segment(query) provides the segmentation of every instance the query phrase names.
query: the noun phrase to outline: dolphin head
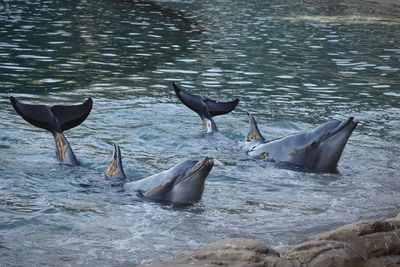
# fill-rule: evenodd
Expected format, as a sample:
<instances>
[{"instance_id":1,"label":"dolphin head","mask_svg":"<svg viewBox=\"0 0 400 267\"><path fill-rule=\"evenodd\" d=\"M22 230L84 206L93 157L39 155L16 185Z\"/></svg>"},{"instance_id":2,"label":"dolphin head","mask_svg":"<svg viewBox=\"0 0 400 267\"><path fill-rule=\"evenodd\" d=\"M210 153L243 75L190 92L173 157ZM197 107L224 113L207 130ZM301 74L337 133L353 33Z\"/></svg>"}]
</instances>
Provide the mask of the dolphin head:
<instances>
[{"instance_id":1,"label":"dolphin head","mask_svg":"<svg viewBox=\"0 0 400 267\"><path fill-rule=\"evenodd\" d=\"M158 187L143 193L144 196L150 199L157 200L167 201L172 203L181 204L193 203L197 202L201 199L204 189L205 180L214 165L212 158L205 158L199 161L187 160L173 167L169 172L170 177L168 182Z\"/></svg>"},{"instance_id":2,"label":"dolphin head","mask_svg":"<svg viewBox=\"0 0 400 267\"><path fill-rule=\"evenodd\" d=\"M319 171L335 171L339 160L346 144L352 133L358 124L358 119L351 117L344 121L333 120L323 124L315 129L304 134L304 145L296 148L290 153L293 161L300 165L305 166L308 168Z\"/></svg>"}]
</instances>

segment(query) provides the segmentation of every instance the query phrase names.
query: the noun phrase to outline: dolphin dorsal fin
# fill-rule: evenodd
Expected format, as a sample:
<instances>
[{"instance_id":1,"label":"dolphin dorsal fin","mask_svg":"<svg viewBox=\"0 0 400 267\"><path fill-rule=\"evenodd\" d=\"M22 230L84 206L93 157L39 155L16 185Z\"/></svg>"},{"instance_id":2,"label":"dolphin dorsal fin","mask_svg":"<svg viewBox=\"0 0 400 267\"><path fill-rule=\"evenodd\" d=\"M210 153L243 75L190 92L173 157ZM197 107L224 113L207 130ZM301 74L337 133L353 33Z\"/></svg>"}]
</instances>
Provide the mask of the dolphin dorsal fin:
<instances>
[{"instance_id":1,"label":"dolphin dorsal fin","mask_svg":"<svg viewBox=\"0 0 400 267\"><path fill-rule=\"evenodd\" d=\"M12 105L16 112L25 120L31 124L35 126L40 128L45 129L53 133L57 132L61 132L77 126L83 122L87 117L91 111L93 102L91 98L89 98L82 104L78 105L64 106L58 105L50 107L43 105L39 105L25 104L19 101L15 98L11 96L10 99Z\"/></svg>"},{"instance_id":2,"label":"dolphin dorsal fin","mask_svg":"<svg viewBox=\"0 0 400 267\"><path fill-rule=\"evenodd\" d=\"M113 144L114 149L113 152L112 158L104 174L106 178L110 178L114 180L124 181L126 178L126 176L123 169L121 152L119 147L117 144Z\"/></svg>"},{"instance_id":3,"label":"dolphin dorsal fin","mask_svg":"<svg viewBox=\"0 0 400 267\"><path fill-rule=\"evenodd\" d=\"M253 116L248 111L247 113L249 117L249 125L250 127L249 132L245 138L245 141L263 141L265 140L263 136L261 134L258 127L256 122Z\"/></svg>"}]
</instances>

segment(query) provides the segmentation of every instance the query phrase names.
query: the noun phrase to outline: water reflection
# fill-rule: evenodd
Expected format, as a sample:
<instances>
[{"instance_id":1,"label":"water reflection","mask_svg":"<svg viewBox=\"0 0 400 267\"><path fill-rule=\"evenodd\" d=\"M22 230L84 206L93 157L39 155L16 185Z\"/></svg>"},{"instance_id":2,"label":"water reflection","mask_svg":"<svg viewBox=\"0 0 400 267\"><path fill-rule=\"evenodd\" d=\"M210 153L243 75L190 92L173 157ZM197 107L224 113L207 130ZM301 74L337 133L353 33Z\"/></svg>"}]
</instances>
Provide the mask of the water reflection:
<instances>
[{"instance_id":1,"label":"water reflection","mask_svg":"<svg viewBox=\"0 0 400 267\"><path fill-rule=\"evenodd\" d=\"M18 1L5 2L2 6L2 20L4 24L0 46L0 66L5 82L2 88L24 92L73 89L87 86L91 83L103 78L112 79L132 75L161 66L187 49L189 45L188 40L199 33L194 24L179 12L148 1L102 1L98 2L90 1L55 1L42 2Z\"/></svg>"}]
</instances>

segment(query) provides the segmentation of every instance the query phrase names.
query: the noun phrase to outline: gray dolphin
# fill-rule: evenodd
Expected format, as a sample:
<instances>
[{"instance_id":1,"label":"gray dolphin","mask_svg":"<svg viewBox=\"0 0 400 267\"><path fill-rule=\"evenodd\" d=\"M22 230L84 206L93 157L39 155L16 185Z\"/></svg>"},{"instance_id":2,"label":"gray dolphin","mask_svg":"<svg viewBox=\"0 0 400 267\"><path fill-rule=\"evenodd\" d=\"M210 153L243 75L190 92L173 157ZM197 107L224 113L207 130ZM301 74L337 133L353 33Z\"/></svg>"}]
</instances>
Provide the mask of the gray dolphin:
<instances>
[{"instance_id":1,"label":"gray dolphin","mask_svg":"<svg viewBox=\"0 0 400 267\"><path fill-rule=\"evenodd\" d=\"M214 165L212 158L205 158L199 161L186 160L174 166L169 169L139 180L130 182L126 182L126 177L123 170L121 153L119 146L114 144L114 150L112 158L105 172L105 176L113 181L122 181L124 190L138 193L148 199L159 201L165 201L177 204L188 204L198 202L201 198L204 190L205 180Z\"/></svg>"},{"instance_id":2,"label":"gray dolphin","mask_svg":"<svg viewBox=\"0 0 400 267\"><path fill-rule=\"evenodd\" d=\"M247 151L249 155L255 156L272 161L289 163L304 167L311 170L322 171L335 171L347 141L358 124L358 119L351 117L346 120L332 120L325 123L312 130L305 132L291 135L274 140L266 141L263 138L250 141L251 146L247 146Z\"/></svg>"},{"instance_id":3,"label":"gray dolphin","mask_svg":"<svg viewBox=\"0 0 400 267\"><path fill-rule=\"evenodd\" d=\"M357 119L351 117L344 121L336 120L332 120L310 131L268 141L261 135L254 117L249 113L250 130L244 141L240 143L240 147L250 155L276 162L288 163L307 168L311 170L328 172L335 171L345 146L348 140L358 123ZM182 91L174 82L173 85L175 93L182 103L197 113L203 121L203 125L208 133L217 133L218 129L212 117L216 115L226 114L231 111L236 107L238 100L222 103L207 99Z\"/></svg>"},{"instance_id":4,"label":"gray dolphin","mask_svg":"<svg viewBox=\"0 0 400 267\"><path fill-rule=\"evenodd\" d=\"M83 103L79 105L69 105L71 106L56 105L51 107L44 105L34 105L22 103L13 97L11 95L10 100L12 105L15 110L24 120L37 127L45 129L51 132L55 140L57 156L62 164L71 165L79 165L79 163L75 156L71 147L63 133L65 131L81 124L88 116L92 108L93 102L91 98L89 98Z\"/></svg>"}]
</instances>

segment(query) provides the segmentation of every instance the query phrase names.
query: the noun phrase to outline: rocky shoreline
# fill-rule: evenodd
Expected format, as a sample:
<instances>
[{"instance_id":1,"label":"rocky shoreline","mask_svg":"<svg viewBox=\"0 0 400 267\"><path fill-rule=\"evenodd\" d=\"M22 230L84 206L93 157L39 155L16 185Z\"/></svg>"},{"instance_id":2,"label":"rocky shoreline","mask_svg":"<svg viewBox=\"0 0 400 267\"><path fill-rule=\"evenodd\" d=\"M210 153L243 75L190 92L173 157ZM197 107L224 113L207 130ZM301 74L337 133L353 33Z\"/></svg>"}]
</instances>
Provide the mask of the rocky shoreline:
<instances>
[{"instance_id":1,"label":"rocky shoreline","mask_svg":"<svg viewBox=\"0 0 400 267\"><path fill-rule=\"evenodd\" d=\"M165 261L153 261L143 263L139 266L155 267L178 266L247 266L251 267L262 266L287 267L291 266L334 267L382 266L400 266L400 212L396 217L385 219L364 220L341 227L333 231L323 234L312 240L300 244L283 254L257 240L236 238L223 240L208 244L198 249Z\"/></svg>"}]
</instances>

